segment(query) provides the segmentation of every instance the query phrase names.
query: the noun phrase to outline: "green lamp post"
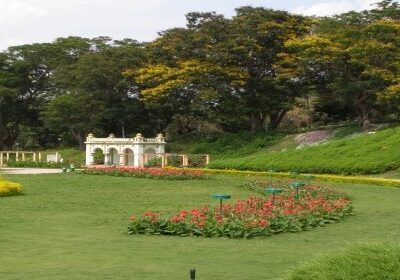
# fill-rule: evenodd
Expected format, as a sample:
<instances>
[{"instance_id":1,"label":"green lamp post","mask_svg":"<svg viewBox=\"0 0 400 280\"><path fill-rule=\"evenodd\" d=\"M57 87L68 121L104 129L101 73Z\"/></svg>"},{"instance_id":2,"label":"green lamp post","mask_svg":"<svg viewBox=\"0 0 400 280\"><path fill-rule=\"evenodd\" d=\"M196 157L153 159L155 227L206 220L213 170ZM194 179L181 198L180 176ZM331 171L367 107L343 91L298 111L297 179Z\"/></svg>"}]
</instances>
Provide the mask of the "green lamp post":
<instances>
[{"instance_id":1,"label":"green lamp post","mask_svg":"<svg viewBox=\"0 0 400 280\"><path fill-rule=\"evenodd\" d=\"M296 196L298 199L299 195L299 188L304 187L305 185L305 183L303 182L294 182L289 185L291 188L295 188L296 190Z\"/></svg>"},{"instance_id":2,"label":"green lamp post","mask_svg":"<svg viewBox=\"0 0 400 280\"><path fill-rule=\"evenodd\" d=\"M266 188L265 191L266 193L274 195L273 196L273 203L275 203L275 196L280 193L282 193L282 189L270 187Z\"/></svg>"},{"instance_id":3,"label":"green lamp post","mask_svg":"<svg viewBox=\"0 0 400 280\"><path fill-rule=\"evenodd\" d=\"M217 194L212 194L212 198L217 199L221 200L220 201L220 204L219 215L222 216L222 201L225 200L230 199L231 197L231 195L229 194L215 193Z\"/></svg>"}]
</instances>

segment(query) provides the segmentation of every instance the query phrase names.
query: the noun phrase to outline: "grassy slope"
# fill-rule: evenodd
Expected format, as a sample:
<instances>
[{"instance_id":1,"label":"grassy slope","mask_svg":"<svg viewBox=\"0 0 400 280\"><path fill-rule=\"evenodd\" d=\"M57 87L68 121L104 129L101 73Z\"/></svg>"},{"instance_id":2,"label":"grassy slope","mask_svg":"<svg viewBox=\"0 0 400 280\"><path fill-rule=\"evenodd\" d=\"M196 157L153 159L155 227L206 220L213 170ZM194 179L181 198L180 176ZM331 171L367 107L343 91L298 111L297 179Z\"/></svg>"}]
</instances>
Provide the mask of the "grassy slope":
<instances>
[{"instance_id":1,"label":"grassy slope","mask_svg":"<svg viewBox=\"0 0 400 280\"><path fill-rule=\"evenodd\" d=\"M364 134L353 138L347 139L331 140L325 144L301 149L267 153L265 152L258 152L248 156L234 157L213 161L210 165L211 168L224 168L258 170L263 170L274 169L284 171L297 170L301 172L328 173L360 174L375 173L382 173L389 170L393 170L400 167L400 127L382 130L372 134Z\"/></svg>"},{"instance_id":2,"label":"grassy slope","mask_svg":"<svg viewBox=\"0 0 400 280\"><path fill-rule=\"evenodd\" d=\"M400 222L399 189L360 185L337 185L340 189L345 190L352 196L357 215L348 218L342 222L306 232L246 240L188 238L157 236L126 236L127 217L132 213L140 213L147 210L156 210L172 213L181 208L185 209L209 203L217 203L210 199L210 194L218 191L231 193L234 199L249 196L249 191L234 188L243 178L220 176L208 181L183 181L179 182L73 174L6 176L9 179L23 183L25 195L0 199L0 278L5 280L22 279L42 280L67 279L187 279L189 268L196 267L199 279L282 279L287 275L287 271L304 261L357 242L389 240L400 243Z\"/></svg>"}]
</instances>

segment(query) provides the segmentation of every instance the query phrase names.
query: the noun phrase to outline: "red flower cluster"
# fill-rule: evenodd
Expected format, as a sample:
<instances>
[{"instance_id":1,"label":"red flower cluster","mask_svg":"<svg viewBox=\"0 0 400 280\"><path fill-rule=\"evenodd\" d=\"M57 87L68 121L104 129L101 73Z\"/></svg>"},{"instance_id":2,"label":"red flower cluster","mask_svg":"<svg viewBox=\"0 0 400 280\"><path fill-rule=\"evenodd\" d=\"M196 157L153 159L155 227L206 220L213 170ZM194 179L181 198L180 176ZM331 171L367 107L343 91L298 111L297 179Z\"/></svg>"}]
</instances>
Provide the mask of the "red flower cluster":
<instances>
[{"instance_id":1,"label":"red flower cluster","mask_svg":"<svg viewBox=\"0 0 400 280\"><path fill-rule=\"evenodd\" d=\"M302 189L299 196L291 189L287 189L274 199L270 197L250 197L244 200L238 200L233 204L226 204L210 209L206 206L201 208L196 208L189 211L182 210L177 215L167 218L160 218L158 213L148 212L144 214L144 220L130 220L129 233L142 233L180 235L199 235L207 237L222 236L235 237L247 237L260 236L289 231L299 231L324 224L334 222L352 213L352 209L349 199L332 189L315 186L310 186Z\"/></svg>"},{"instance_id":2,"label":"red flower cluster","mask_svg":"<svg viewBox=\"0 0 400 280\"><path fill-rule=\"evenodd\" d=\"M131 167L99 166L88 168L81 172L86 174L101 175L108 175L126 177L152 178L175 180L198 179L204 179L209 177L203 172L198 170L169 169L155 168L139 168Z\"/></svg>"}]
</instances>

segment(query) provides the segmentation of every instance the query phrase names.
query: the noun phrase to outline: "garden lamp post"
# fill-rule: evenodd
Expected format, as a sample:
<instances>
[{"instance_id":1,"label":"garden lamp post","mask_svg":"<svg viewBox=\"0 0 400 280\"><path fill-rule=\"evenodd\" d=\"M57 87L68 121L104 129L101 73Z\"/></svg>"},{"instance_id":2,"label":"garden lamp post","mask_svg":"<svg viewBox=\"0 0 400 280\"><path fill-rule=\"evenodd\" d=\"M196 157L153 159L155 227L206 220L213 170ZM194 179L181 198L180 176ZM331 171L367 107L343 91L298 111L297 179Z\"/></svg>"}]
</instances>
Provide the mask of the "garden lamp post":
<instances>
[{"instance_id":1,"label":"garden lamp post","mask_svg":"<svg viewBox=\"0 0 400 280\"><path fill-rule=\"evenodd\" d=\"M280 193L282 193L282 189L270 187L268 188L266 188L265 191L266 193L274 195L273 196L273 205L275 202L275 196Z\"/></svg>"},{"instance_id":2,"label":"garden lamp post","mask_svg":"<svg viewBox=\"0 0 400 280\"><path fill-rule=\"evenodd\" d=\"M57 138L57 139L59 143L59 148L61 148L61 142L62 138L60 137Z\"/></svg>"},{"instance_id":3,"label":"garden lamp post","mask_svg":"<svg viewBox=\"0 0 400 280\"><path fill-rule=\"evenodd\" d=\"M190 280L195 280L196 276L196 269L190 269Z\"/></svg>"},{"instance_id":4,"label":"garden lamp post","mask_svg":"<svg viewBox=\"0 0 400 280\"><path fill-rule=\"evenodd\" d=\"M303 182L294 182L290 184L291 189L292 188L295 188L296 190L296 196L298 199L299 195L299 189L300 187L304 187L305 185L305 183Z\"/></svg>"},{"instance_id":5,"label":"garden lamp post","mask_svg":"<svg viewBox=\"0 0 400 280\"><path fill-rule=\"evenodd\" d=\"M230 194L226 194L218 193L216 194L212 194L212 198L217 199L221 200L220 201L220 205L219 212L220 217L222 217L222 201L228 199L232 198Z\"/></svg>"}]
</instances>

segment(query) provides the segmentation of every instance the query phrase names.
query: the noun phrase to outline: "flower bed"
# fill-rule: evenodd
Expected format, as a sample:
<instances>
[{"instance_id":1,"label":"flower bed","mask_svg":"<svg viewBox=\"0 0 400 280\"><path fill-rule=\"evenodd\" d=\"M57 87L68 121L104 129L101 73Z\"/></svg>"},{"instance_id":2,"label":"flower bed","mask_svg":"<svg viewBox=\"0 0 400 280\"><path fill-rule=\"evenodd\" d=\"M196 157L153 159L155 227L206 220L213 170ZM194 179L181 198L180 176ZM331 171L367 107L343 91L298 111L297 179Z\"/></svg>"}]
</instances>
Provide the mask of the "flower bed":
<instances>
[{"instance_id":1,"label":"flower bed","mask_svg":"<svg viewBox=\"0 0 400 280\"><path fill-rule=\"evenodd\" d=\"M123 167L96 167L94 168L88 168L82 171L82 173L86 174L101 175L105 175L127 177L148 178L154 179L177 180L205 179L209 177L204 172L195 170L188 170L153 168L145 168Z\"/></svg>"},{"instance_id":2,"label":"flower bed","mask_svg":"<svg viewBox=\"0 0 400 280\"><path fill-rule=\"evenodd\" d=\"M20 194L22 191L22 187L20 184L0 179L0 197L11 196Z\"/></svg>"},{"instance_id":3,"label":"flower bed","mask_svg":"<svg viewBox=\"0 0 400 280\"><path fill-rule=\"evenodd\" d=\"M245 200L238 200L233 204L224 204L220 210L219 206L212 208L206 206L188 211L183 210L171 217L161 217L160 213L154 212L146 212L141 217L131 216L129 220L128 234L154 234L188 236L247 238L258 236L267 236L273 234L287 232L298 232L338 221L353 213L349 198L331 188L316 186L308 186L301 190L298 197L295 191L290 189L284 189L283 193L275 197L251 197Z\"/></svg>"}]
</instances>

